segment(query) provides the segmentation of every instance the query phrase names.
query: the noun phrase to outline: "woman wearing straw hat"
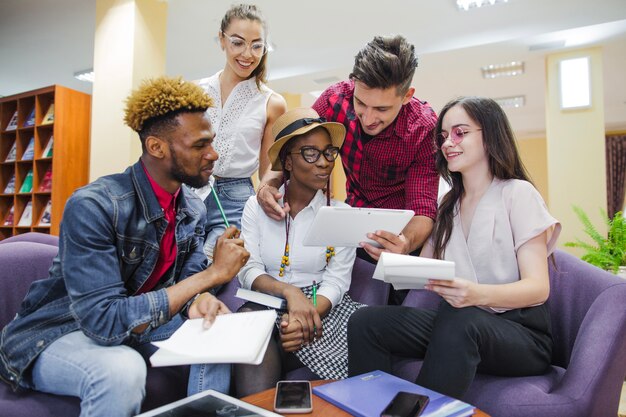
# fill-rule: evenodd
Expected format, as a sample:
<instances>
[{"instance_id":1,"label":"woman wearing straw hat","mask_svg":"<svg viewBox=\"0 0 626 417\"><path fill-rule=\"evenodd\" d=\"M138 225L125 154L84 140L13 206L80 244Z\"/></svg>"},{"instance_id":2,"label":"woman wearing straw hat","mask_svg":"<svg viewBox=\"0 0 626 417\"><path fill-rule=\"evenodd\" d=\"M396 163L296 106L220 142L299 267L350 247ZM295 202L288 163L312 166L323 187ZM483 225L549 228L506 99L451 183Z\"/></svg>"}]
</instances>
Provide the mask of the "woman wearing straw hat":
<instances>
[{"instance_id":1,"label":"woman wearing straw hat","mask_svg":"<svg viewBox=\"0 0 626 417\"><path fill-rule=\"evenodd\" d=\"M249 261L240 271L239 278L242 287L285 298L288 305L286 310L280 311L275 334L260 365L235 365L237 396L248 395L274 386L283 372L304 365L322 378L331 379L347 377L347 321L351 314L363 305L355 302L347 295L355 253L354 248L304 247L302 242L319 208L326 205L348 206L344 203L332 200L325 192L328 187L331 172L345 135L345 127L339 123L327 122L311 108L300 108L287 112L277 120L272 130L275 140L268 152L272 171L283 171L282 204L288 203L291 209L286 219L276 220L266 215L255 197L251 197L246 204L242 219L242 236L251 255ZM253 303L246 303L241 310L252 310L266 308ZM317 297L308 298L316 291Z\"/></svg>"},{"instance_id":2,"label":"woman wearing straw hat","mask_svg":"<svg viewBox=\"0 0 626 417\"><path fill-rule=\"evenodd\" d=\"M287 110L284 98L265 86L268 56L267 25L258 7L251 4L237 4L230 7L222 19L218 39L226 58L224 69L210 77L202 85L216 104L206 112L216 131L216 137L213 145L220 156L214 167L214 187L229 223L239 228L244 205L250 195L255 195L251 177L257 169L260 176L268 170L267 150L273 142L271 128L275 120ZM211 185L196 191L204 199L207 210L205 252L211 259L216 239L226 228L215 198L210 195Z\"/></svg>"}]
</instances>

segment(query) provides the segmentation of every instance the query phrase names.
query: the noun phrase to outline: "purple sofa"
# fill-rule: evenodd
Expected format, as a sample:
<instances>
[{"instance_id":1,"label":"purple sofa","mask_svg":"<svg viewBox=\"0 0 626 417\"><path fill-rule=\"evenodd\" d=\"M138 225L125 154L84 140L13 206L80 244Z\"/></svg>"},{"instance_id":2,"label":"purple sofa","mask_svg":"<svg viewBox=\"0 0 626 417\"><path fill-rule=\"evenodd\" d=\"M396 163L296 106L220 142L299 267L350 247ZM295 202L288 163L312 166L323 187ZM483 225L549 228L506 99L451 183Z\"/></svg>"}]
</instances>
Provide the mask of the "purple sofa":
<instances>
[{"instance_id":1,"label":"purple sofa","mask_svg":"<svg viewBox=\"0 0 626 417\"><path fill-rule=\"evenodd\" d=\"M0 244L3 244L17 242L30 242L41 243L56 246L58 246L59 241L59 237L55 235L48 234L35 232L28 232L21 234L15 235L0 241Z\"/></svg>"},{"instance_id":2,"label":"purple sofa","mask_svg":"<svg viewBox=\"0 0 626 417\"><path fill-rule=\"evenodd\" d=\"M617 416L620 394L626 371L626 281L578 259L562 251L555 251L556 269L550 264L551 294L548 301L551 315L554 346L552 367L542 376L506 378L478 374L464 399L494 417L578 417ZM438 303L439 297L425 291L411 291L404 302L406 306L435 307ZM409 380L415 380L422 362L412 360L397 360L394 369L394 374Z\"/></svg>"},{"instance_id":3,"label":"purple sofa","mask_svg":"<svg viewBox=\"0 0 626 417\"><path fill-rule=\"evenodd\" d=\"M4 327L15 315L32 281L47 277L52 260L59 250L54 240L48 235L40 240L30 232L22 236L30 235L29 239L18 239L0 244L0 292L1 296L0 309L0 328ZM56 396L20 388L16 394L7 384L0 381L0 415L15 417L79 416L80 408L78 397ZM186 396L189 367L177 367L149 368L147 380L147 394L143 406L144 411L178 400ZM44 241L49 243L38 243Z\"/></svg>"}]
</instances>

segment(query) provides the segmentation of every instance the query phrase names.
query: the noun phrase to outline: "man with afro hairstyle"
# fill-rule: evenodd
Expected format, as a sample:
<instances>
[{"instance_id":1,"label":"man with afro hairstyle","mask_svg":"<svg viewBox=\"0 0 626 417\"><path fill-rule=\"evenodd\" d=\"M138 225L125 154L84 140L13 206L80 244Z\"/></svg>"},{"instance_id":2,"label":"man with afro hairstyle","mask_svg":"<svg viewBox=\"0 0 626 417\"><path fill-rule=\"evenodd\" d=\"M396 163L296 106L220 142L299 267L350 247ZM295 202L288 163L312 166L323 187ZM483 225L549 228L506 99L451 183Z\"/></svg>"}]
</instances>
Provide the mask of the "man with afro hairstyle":
<instances>
[{"instance_id":1,"label":"man with afro hairstyle","mask_svg":"<svg viewBox=\"0 0 626 417\"><path fill-rule=\"evenodd\" d=\"M3 329L0 347L0 377L14 388L23 387L54 394L76 396L81 399L81 416L131 416L140 412L145 393L147 356L155 350L149 342L167 338L188 318L204 318L208 326L217 314L229 312L208 290L232 280L249 256L235 228L228 228L216 245L214 263L208 268L202 238L206 216L204 203L186 186L199 187L208 183L217 154L212 147L214 132L205 114L212 101L197 85L178 78L163 77L146 81L127 99L125 123L138 133L142 144L140 160L122 173L102 177L75 192L67 202L60 231L59 251L47 278L33 283L16 318ZM230 379L230 365L192 365L188 388L188 394L211 388L226 392Z\"/></svg>"}]
</instances>

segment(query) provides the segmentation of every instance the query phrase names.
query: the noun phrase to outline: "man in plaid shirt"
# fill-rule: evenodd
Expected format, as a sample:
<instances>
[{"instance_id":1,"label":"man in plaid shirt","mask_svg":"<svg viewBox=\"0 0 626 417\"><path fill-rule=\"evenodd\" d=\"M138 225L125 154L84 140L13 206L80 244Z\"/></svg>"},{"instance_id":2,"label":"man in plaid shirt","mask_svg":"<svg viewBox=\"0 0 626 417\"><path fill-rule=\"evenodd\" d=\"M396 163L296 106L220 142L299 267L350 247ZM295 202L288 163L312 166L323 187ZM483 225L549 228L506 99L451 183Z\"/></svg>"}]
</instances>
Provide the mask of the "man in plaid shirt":
<instances>
[{"instance_id":1,"label":"man in plaid shirt","mask_svg":"<svg viewBox=\"0 0 626 417\"><path fill-rule=\"evenodd\" d=\"M380 249L364 242L363 250L376 261L382 251L407 254L419 249L431 232L436 212L438 177L434 162L435 148L433 134L437 121L435 113L429 105L413 97L415 89L410 85L418 62L413 47L402 36L384 37L374 37L356 56L354 67L349 80L329 86L313 105L318 114L329 121L342 123L346 128L347 134L341 150L341 157L346 177L347 203L354 207L369 207L413 210L416 214L399 236L386 231L377 231L367 236L384 246ZM276 201L282 196L277 190L281 182L280 173L270 172L263 179L258 191L258 199L266 213L277 220L283 218L289 210L288 204L281 208Z\"/></svg>"}]
</instances>

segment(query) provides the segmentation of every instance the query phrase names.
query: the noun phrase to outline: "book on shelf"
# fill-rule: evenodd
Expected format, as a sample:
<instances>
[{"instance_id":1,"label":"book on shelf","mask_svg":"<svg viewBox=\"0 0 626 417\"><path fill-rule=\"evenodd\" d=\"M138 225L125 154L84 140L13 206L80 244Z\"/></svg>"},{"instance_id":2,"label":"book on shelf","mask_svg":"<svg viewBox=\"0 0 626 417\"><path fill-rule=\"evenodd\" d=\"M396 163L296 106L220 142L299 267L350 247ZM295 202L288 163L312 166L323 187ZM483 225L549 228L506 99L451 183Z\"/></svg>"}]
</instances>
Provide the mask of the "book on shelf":
<instances>
[{"instance_id":1,"label":"book on shelf","mask_svg":"<svg viewBox=\"0 0 626 417\"><path fill-rule=\"evenodd\" d=\"M53 136L51 136L46 145L42 153L41 158L47 158L52 157L53 153Z\"/></svg>"},{"instance_id":2,"label":"book on shelf","mask_svg":"<svg viewBox=\"0 0 626 417\"><path fill-rule=\"evenodd\" d=\"M5 160L5 162L12 162L16 160L17 146L17 141L14 141L9 151Z\"/></svg>"},{"instance_id":3,"label":"book on shelf","mask_svg":"<svg viewBox=\"0 0 626 417\"><path fill-rule=\"evenodd\" d=\"M16 177L14 173L9 180L4 190L4 194L10 194L15 192L15 187Z\"/></svg>"},{"instance_id":4,"label":"book on shelf","mask_svg":"<svg viewBox=\"0 0 626 417\"><path fill-rule=\"evenodd\" d=\"M374 371L338 381L318 386L313 388L314 394L355 416L362 417L379 417L381 413L398 392L402 391L424 395L429 397L429 402L420 417L456 417L469 416L474 413L474 407L467 403L428 389L408 381L381 371Z\"/></svg>"},{"instance_id":5,"label":"book on shelf","mask_svg":"<svg viewBox=\"0 0 626 417\"><path fill-rule=\"evenodd\" d=\"M46 171L42 180L41 181L39 188L39 192L49 192L51 191L52 183L52 168L50 165Z\"/></svg>"},{"instance_id":6,"label":"book on shelf","mask_svg":"<svg viewBox=\"0 0 626 417\"><path fill-rule=\"evenodd\" d=\"M9 210L4 220L3 225L6 226L12 226L14 221L14 206L12 205Z\"/></svg>"},{"instance_id":7,"label":"book on shelf","mask_svg":"<svg viewBox=\"0 0 626 417\"><path fill-rule=\"evenodd\" d=\"M18 111L16 110L10 120L5 130L9 131L12 130L16 130L18 125Z\"/></svg>"},{"instance_id":8,"label":"book on shelf","mask_svg":"<svg viewBox=\"0 0 626 417\"><path fill-rule=\"evenodd\" d=\"M34 150L35 144L34 137L31 137L27 146L22 156L21 160L33 160L34 158Z\"/></svg>"},{"instance_id":9,"label":"book on shelf","mask_svg":"<svg viewBox=\"0 0 626 417\"><path fill-rule=\"evenodd\" d=\"M18 225L20 227L31 226L32 222L32 201L28 201L20 218Z\"/></svg>"},{"instance_id":10,"label":"book on shelf","mask_svg":"<svg viewBox=\"0 0 626 417\"><path fill-rule=\"evenodd\" d=\"M188 319L173 334L169 339L152 343L160 349L150 357L151 366L167 366L209 363L234 363L257 364L261 363L271 337L277 315L274 310L235 313L218 315L212 324L207 330L203 326L204 319Z\"/></svg>"},{"instance_id":11,"label":"book on shelf","mask_svg":"<svg viewBox=\"0 0 626 417\"><path fill-rule=\"evenodd\" d=\"M287 305L287 301L285 299L256 291L249 290L239 287L235 295L236 297L259 304L271 307L277 309L286 309Z\"/></svg>"},{"instance_id":12,"label":"book on shelf","mask_svg":"<svg viewBox=\"0 0 626 417\"><path fill-rule=\"evenodd\" d=\"M35 125L35 107L34 105L31 111L28 116L24 122L23 127L31 127Z\"/></svg>"},{"instance_id":13,"label":"book on shelf","mask_svg":"<svg viewBox=\"0 0 626 417\"><path fill-rule=\"evenodd\" d=\"M30 169L25 177L21 187L20 188L19 193L28 193L32 192L33 182L33 173L32 169Z\"/></svg>"},{"instance_id":14,"label":"book on shelf","mask_svg":"<svg viewBox=\"0 0 626 417\"><path fill-rule=\"evenodd\" d=\"M51 222L51 206L52 208L51 200L48 200L48 201L43 211L39 221L39 226L50 226Z\"/></svg>"},{"instance_id":15,"label":"book on shelf","mask_svg":"<svg viewBox=\"0 0 626 417\"><path fill-rule=\"evenodd\" d=\"M51 103L48 108L45 115L44 116L41 123L43 125L50 124L54 122L54 103Z\"/></svg>"},{"instance_id":16,"label":"book on shelf","mask_svg":"<svg viewBox=\"0 0 626 417\"><path fill-rule=\"evenodd\" d=\"M373 278L392 284L396 290L411 289L423 289L430 279L452 280L455 276L455 266L454 262L386 252L383 252L376 266L373 276Z\"/></svg>"}]
</instances>

